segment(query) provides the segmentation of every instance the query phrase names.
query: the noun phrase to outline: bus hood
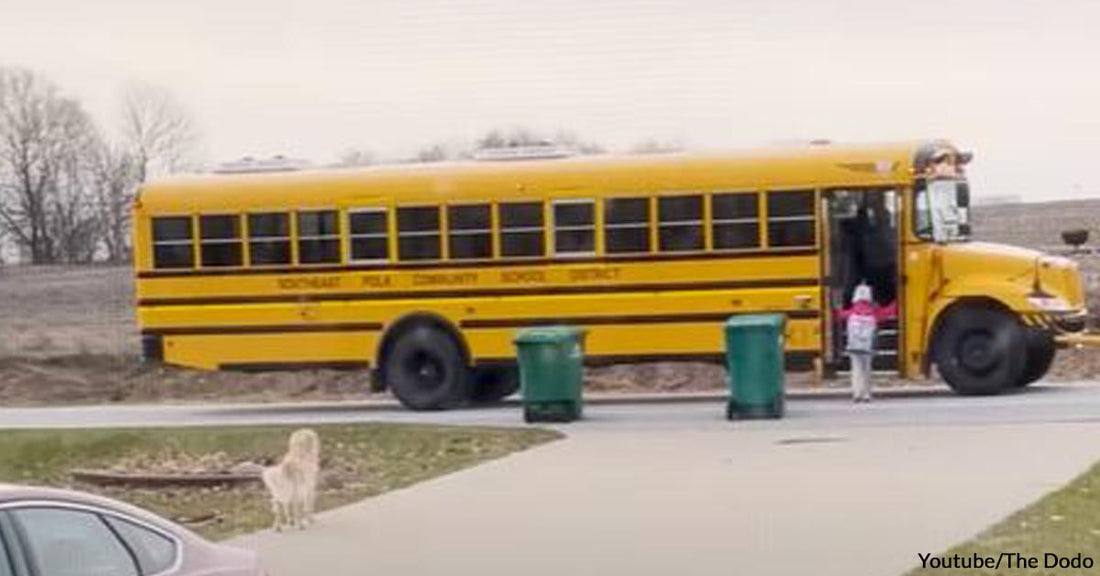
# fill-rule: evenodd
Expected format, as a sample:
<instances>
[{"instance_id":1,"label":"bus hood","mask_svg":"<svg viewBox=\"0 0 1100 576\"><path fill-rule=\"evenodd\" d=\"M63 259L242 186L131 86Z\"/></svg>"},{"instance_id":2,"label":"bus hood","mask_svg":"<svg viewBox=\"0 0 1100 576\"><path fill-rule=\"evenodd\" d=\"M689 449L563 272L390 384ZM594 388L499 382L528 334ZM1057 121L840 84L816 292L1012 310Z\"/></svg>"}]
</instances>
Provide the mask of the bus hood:
<instances>
[{"instance_id":1,"label":"bus hood","mask_svg":"<svg viewBox=\"0 0 1100 576\"><path fill-rule=\"evenodd\" d=\"M1079 313L1084 311L1085 304L1083 286L1077 263L1069 259L1024 248L984 242L967 242L938 246L944 281L944 294L952 297L979 296L994 297L1016 310L1023 312L1054 313Z\"/></svg>"}]
</instances>

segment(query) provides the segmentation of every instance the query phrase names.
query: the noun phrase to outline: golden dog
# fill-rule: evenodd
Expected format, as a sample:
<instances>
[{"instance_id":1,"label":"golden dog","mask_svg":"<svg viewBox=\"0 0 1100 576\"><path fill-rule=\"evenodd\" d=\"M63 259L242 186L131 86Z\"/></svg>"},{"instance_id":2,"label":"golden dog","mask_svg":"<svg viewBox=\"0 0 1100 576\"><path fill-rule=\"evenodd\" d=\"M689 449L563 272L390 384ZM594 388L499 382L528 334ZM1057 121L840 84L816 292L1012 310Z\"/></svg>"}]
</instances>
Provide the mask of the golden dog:
<instances>
[{"instance_id":1,"label":"golden dog","mask_svg":"<svg viewBox=\"0 0 1100 576\"><path fill-rule=\"evenodd\" d=\"M277 465L264 468L262 472L262 479L270 494L274 519L273 530L280 531L285 527L304 529L313 522L313 516L320 465L320 438L313 429L301 429L294 432L289 440L287 453Z\"/></svg>"}]
</instances>

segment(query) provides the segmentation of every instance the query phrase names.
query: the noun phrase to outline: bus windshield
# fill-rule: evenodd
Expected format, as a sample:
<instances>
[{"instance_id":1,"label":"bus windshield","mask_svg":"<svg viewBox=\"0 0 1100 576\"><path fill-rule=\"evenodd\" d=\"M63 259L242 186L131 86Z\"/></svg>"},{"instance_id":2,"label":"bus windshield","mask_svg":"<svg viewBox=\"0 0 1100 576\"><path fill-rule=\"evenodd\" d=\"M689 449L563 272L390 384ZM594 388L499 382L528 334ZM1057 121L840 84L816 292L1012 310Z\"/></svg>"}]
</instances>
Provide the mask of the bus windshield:
<instances>
[{"instance_id":1,"label":"bus windshield","mask_svg":"<svg viewBox=\"0 0 1100 576\"><path fill-rule=\"evenodd\" d=\"M924 187L918 187L915 204L916 231L918 236L938 242L956 242L968 240L970 234L969 211L969 185L964 181L945 179L930 180Z\"/></svg>"}]
</instances>

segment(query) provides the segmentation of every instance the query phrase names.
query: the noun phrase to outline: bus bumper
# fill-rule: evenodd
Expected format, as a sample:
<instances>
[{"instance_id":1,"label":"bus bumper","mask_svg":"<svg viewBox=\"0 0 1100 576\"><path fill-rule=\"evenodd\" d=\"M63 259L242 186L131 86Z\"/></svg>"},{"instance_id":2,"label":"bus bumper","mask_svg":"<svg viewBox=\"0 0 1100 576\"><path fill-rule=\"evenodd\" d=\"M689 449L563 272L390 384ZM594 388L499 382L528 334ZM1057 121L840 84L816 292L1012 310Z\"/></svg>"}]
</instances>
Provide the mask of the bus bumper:
<instances>
[{"instance_id":1,"label":"bus bumper","mask_svg":"<svg viewBox=\"0 0 1100 576\"><path fill-rule=\"evenodd\" d=\"M1053 334L1057 337L1062 335L1071 336L1085 332L1089 315L1083 310L1069 312L1024 312L1022 316L1025 324L1032 328Z\"/></svg>"},{"instance_id":2,"label":"bus bumper","mask_svg":"<svg viewBox=\"0 0 1100 576\"><path fill-rule=\"evenodd\" d=\"M1041 331L1051 335L1059 348L1087 348L1100 347L1100 333L1087 330L1089 317L1086 310L1077 310L1072 312L1046 313L1036 313L1024 314L1024 321L1031 329Z\"/></svg>"},{"instance_id":3,"label":"bus bumper","mask_svg":"<svg viewBox=\"0 0 1100 576\"><path fill-rule=\"evenodd\" d=\"M1100 333L1090 332L1082 332L1073 334L1062 334L1055 337L1055 341L1059 348L1100 348Z\"/></svg>"}]
</instances>

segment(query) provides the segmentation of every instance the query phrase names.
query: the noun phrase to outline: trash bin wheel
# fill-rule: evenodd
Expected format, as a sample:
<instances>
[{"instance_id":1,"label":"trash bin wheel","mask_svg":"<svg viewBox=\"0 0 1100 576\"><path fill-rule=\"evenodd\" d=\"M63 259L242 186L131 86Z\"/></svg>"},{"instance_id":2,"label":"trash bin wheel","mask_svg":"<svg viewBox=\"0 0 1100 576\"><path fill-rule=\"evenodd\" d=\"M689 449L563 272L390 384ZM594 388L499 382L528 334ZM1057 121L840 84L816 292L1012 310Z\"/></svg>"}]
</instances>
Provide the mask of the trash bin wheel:
<instances>
[{"instance_id":1,"label":"trash bin wheel","mask_svg":"<svg viewBox=\"0 0 1100 576\"><path fill-rule=\"evenodd\" d=\"M937 334L934 357L940 373L947 382L956 392L966 395L995 394L1013 387L1023 378L1027 352L1025 330L1016 318L1008 312L993 308L973 306L965 306L948 312Z\"/></svg>"},{"instance_id":2,"label":"trash bin wheel","mask_svg":"<svg viewBox=\"0 0 1100 576\"><path fill-rule=\"evenodd\" d=\"M524 420L528 423L536 422L559 423L566 423L574 421L580 418L582 410L580 405L571 401L559 401L524 405Z\"/></svg>"},{"instance_id":3,"label":"trash bin wheel","mask_svg":"<svg viewBox=\"0 0 1100 576\"><path fill-rule=\"evenodd\" d=\"M429 325L414 326L398 336L383 363L383 377L387 386L404 406L416 410L439 410L452 407L468 400L469 372L458 344L451 335L440 329Z\"/></svg>"},{"instance_id":4,"label":"trash bin wheel","mask_svg":"<svg viewBox=\"0 0 1100 576\"><path fill-rule=\"evenodd\" d=\"M579 418L579 405L571 401L562 401L552 404L553 408L548 414L550 421L561 423L569 423Z\"/></svg>"},{"instance_id":5,"label":"trash bin wheel","mask_svg":"<svg viewBox=\"0 0 1100 576\"><path fill-rule=\"evenodd\" d=\"M494 366L476 367L471 370L471 377L472 381L470 395L471 401L477 403L493 403L513 394L518 391L520 385L518 371L518 367L514 365L505 365L501 366Z\"/></svg>"},{"instance_id":6,"label":"trash bin wheel","mask_svg":"<svg viewBox=\"0 0 1100 576\"><path fill-rule=\"evenodd\" d=\"M778 419L783 417L785 410L785 404L783 396L778 396L773 401L769 413L770 418Z\"/></svg>"}]
</instances>

